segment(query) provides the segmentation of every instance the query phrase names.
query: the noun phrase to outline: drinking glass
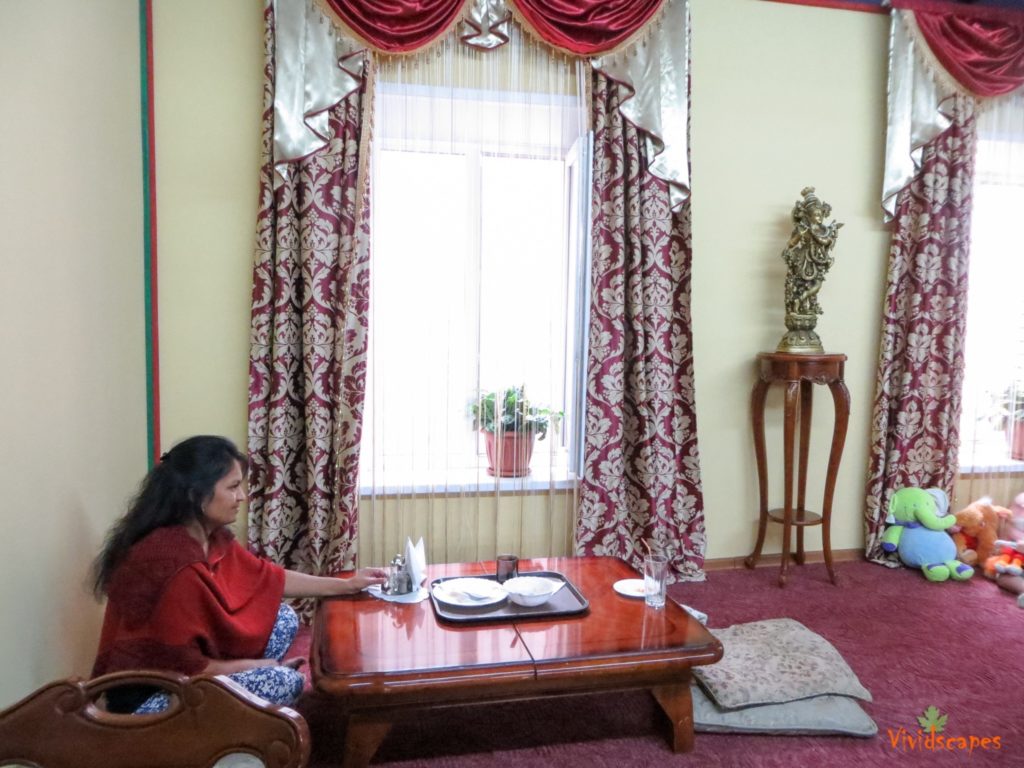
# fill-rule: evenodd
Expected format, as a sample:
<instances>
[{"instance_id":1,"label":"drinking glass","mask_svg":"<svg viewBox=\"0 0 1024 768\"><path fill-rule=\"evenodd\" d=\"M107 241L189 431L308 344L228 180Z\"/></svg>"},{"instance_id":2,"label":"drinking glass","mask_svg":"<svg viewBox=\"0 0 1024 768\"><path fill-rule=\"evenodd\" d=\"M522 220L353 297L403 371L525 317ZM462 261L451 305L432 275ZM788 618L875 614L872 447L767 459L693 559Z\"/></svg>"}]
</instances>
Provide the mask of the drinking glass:
<instances>
[{"instance_id":1,"label":"drinking glass","mask_svg":"<svg viewBox=\"0 0 1024 768\"><path fill-rule=\"evenodd\" d=\"M660 609L665 606L666 593L667 559L664 555L649 554L645 557L643 567L645 604L656 609Z\"/></svg>"},{"instance_id":2,"label":"drinking glass","mask_svg":"<svg viewBox=\"0 0 1024 768\"><path fill-rule=\"evenodd\" d=\"M518 576L518 557L510 554L504 554L496 556L496 579L498 583L502 583L508 579L513 578Z\"/></svg>"}]
</instances>

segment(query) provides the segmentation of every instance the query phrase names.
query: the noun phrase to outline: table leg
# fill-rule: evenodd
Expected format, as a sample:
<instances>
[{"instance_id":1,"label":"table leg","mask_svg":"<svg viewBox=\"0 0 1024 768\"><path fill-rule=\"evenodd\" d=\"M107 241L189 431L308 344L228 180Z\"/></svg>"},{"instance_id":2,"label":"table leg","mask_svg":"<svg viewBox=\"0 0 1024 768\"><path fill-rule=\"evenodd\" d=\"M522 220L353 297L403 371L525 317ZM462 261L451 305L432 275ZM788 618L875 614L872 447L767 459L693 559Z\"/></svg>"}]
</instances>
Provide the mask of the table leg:
<instances>
[{"instance_id":1,"label":"table leg","mask_svg":"<svg viewBox=\"0 0 1024 768\"><path fill-rule=\"evenodd\" d=\"M840 461L847 431L850 409L850 394L842 379L830 383L829 388L833 398L835 413L835 422L826 477L822 514L822 528L823 552L827 570L833 584L838 584L838 578L833 566L831 551L830 522L832 503Z\"/></svg>"},{"instance_id":2,"label":"table leg","mask_svg":"<svg viewBox=\"0 0 1024 768\"><path fill-rule=\"evenodd\" d=\"M784 412L784 493L782 558L779 579L779 586L785 586L790 557L790 551L792 524L794 509L793 484L795 428L797 399L800 388L800 381L789 381L786 387Z\"/></svg>"},{"instance_id":3,"label":"table leg","mask_svg":"<svg viewBox=\"0 0 1024 768\"><path fill-rule=\"evenodd\" d=\"M807 380L801 380L800 403L800 435L796 510L802 511L806 510L806 495L807 471L812 415L813 383ZM804 538L805 526L800 525L796 529L797 551L795 557L795 561L802 566L805 562Z\"/></svg>"},{"instance_id":4,"label":"table leg","mask_svg":"<svg viewBox=\"0 0 1024 768\"><path fill-rule=\"evenodd\" d=\"M694 744L693 714L689 675L686 680L679 684L660 686L651 689L652 694L670 721L672 729L672 748L675 753L692 751Z\"/></svg>"},{"instance_id":5,"label":"table leg","mask_svg":"<svg viewBox=\"0 0 1024 768\"><path fill-rule=\"evenodd\" d=\"M767 478L767 472L764 427L764 408L769 382L759 379L756 383L752 392L751 401L751 415L759 491L759 518L757 540L753 553L745 561L746 568L754 568L761 553L765 538L768 519Z\"/></svg>"},{"instance_id":6,"label":"table leg","mask_svg":"<svg viewBox=\"0 0 1024 768\"><path fill-rule=\"evenodd\" d=\"M366 768L382 742L392 727L392 721L384 717L358 713L349 715L346 726L343 768Z\"/></svg>"}]
</instances>

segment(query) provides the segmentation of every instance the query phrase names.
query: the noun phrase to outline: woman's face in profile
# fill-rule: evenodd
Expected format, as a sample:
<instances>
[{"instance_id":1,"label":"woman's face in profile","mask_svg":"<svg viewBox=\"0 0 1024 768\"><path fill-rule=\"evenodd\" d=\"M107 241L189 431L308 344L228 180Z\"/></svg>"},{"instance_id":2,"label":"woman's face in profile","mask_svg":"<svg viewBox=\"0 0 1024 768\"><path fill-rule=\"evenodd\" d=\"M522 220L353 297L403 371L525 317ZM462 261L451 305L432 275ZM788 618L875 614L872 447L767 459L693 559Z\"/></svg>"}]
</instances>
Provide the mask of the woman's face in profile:
<instances>
[{"instance_id":1,"label":"woman's face in profile","mask_svg":"<svg viewBox=\"0 0 1024 768\"><path fill-rule=\"evenodd\" d=\"M215 486L211 497L204 507L204 516L207 529L211 531L223 526L232 524L237 518L240 505L246 498L245 481L240 464L235 460L230 471L219 480Z\"/></svg>"}]
</instances>

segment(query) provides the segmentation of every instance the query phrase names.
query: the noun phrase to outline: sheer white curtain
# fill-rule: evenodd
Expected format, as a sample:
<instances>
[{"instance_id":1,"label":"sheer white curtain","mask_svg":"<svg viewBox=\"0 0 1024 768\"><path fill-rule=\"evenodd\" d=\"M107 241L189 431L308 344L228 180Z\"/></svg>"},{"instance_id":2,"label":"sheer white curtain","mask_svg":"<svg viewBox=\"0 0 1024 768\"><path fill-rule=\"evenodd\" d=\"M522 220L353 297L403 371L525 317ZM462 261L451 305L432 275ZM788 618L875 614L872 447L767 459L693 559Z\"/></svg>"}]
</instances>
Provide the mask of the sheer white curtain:
<instances>
[{"instance_id":1,"label":"sheer white curtain","mask_svg":"<svg viewBox=\"0 0 1024 768\"><path fill-rule=\"evenodd\" d=\"M969 290L960 456L961 471L956 490L957 509L986 494L998 504L1008 506L1016 494L1024 490L1024 281L1024 238L1021 215L1024 211L1024 89L983 107L978 116L978 143L971 232Z\"/></svg>"},{"instance_id":2,"label":"sheer white curtain","mask_svg":"<svg viewBox=\"0 0 1024 768\"><path fill-rule=\"evenodd\" d=\"M368 376L360 470L360 551L365 562L386 562L410 537L424 536L431 562L488 559L501 550L528 556L568 554L575 499L575 473L580 427L579 372L585 287L589 169L584 65L555 53L512 28L510 43L488 52L469 48L453 35L423 53L380 60L375 78L371 175L372 246ZM563 414L558 428L536 443L529 474L516 479L489 476L482 435L474 429L470 408L482 393L523 386L532 403Z\"/></svg>"}]
</instances>

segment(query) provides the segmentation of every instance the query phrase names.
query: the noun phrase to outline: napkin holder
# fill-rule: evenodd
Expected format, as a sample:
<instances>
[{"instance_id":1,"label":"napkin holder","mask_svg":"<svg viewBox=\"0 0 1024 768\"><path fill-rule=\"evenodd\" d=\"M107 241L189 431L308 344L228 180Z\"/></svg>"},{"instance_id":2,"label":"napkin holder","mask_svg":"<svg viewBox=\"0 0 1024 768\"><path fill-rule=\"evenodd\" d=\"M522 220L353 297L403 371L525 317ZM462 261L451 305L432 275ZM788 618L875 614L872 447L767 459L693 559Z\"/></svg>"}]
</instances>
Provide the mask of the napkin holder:
<instances>
[{"instance_id":1,"label":"napkin holder","mask_svg":"<svg viewBox=\"0 0 1024 768\"><path fill-rule=\"evenodd\" d=\"M389 595L402 595L412 593L415 588L409 562L403 554L397 554L391 561L387 580L381 587L382 593Z\"/></svg>"}]
</instances>

